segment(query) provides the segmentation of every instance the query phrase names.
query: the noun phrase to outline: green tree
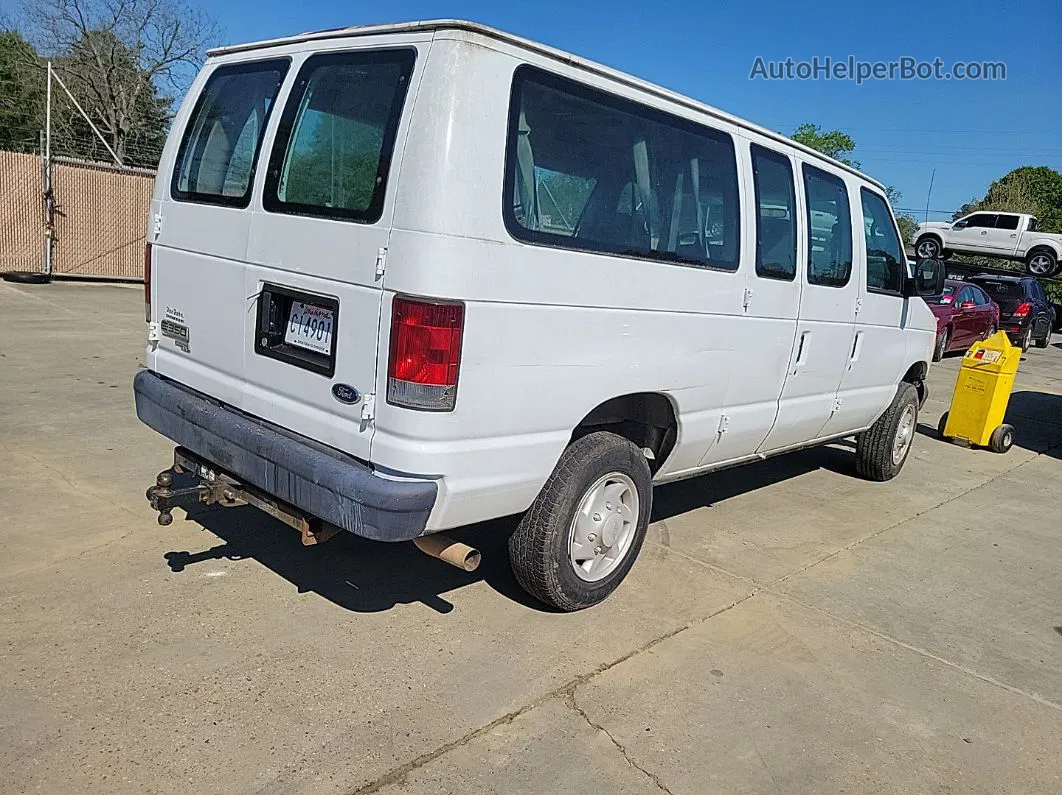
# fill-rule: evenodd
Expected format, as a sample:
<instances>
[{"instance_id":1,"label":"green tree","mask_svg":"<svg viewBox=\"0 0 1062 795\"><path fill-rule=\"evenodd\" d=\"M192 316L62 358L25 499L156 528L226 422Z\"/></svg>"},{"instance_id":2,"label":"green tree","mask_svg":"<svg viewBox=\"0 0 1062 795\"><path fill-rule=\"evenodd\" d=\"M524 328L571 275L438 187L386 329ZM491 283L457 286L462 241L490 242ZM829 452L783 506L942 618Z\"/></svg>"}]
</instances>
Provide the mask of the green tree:
<instances>
[{"instance_id":1,"label":"green tree","mask_svg":"<svg viewBox=\"0 0 1062 795\"><path fill-rule=\"evenodd\" d=\"M992 182L983 199L974 199L961 207L952 217L957 218L978 210L992 210L1035 214L1040 229L1051 232L1062 233L1062 173L1045 166L1034 167L1025 166L1013 170L999 179Z\"/></svg>"},{"instance_id":2,"label":"green tree","mask_svg":"<svg viewBox=\"0 0 1062 795\"><path fill-rule=\"evenodd\" d=\"M42 59L51 60L55 71L122 162L153 165L162 147L174 97L183 93L205 55L206 48L219 37L214 18L188 0L21 0L21 15L16 19L18 31L33 45L40 58L33 58L33 66L42 71ZM52 92L56 98L53 113L58 143L67 142L81 149L60 152L96 158L105 149L96 143L94 135L61 93Z\"/></svg>"},{"instance_id":3,"label":"green tree","mask_svg":"<svg viewBox=\"0 0 1062 795\"><path fill-rule=\"evenodd\" d=\"M33 67L38 58L31 45L16 31L0 31L0 149L11 151L32 151L37 148L39 132L43 125L44 87L38 70Z\"/></svg>"},{"instance_id":4,"label":"green tree","mask_svg":"<svg viewBox=\"0 0 1062 795\"><path fill-rule=\"evenodd\" d=\"M840 130L824 131L821 126L809 122L800 125L790 137L794 140L854 168L861 168L860 162L848 156L854 151L856 145L851 136Z\"/></svg>"},{"instance_id":5,"label":"green tree","mask_svg":"<svg viewBox=\"0 0 1062 795\"><path fill-rule=\"evenodd\" d=\"M902 198L902 193L893 186L886 186L886 197L893 209L904 246L908 245L918 226L918 222L913 216L908 213L899 212L897 206Z\"/></svg>"}]
</instances>

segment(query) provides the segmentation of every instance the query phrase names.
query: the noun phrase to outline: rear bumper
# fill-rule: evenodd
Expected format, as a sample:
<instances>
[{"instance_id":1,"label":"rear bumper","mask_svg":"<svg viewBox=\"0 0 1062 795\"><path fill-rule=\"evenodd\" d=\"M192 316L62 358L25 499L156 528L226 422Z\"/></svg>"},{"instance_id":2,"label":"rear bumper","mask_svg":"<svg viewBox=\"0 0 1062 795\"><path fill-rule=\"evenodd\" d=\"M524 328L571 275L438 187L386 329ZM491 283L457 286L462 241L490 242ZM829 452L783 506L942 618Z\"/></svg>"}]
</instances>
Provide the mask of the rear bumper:
<instances>
[{"instance_id":1,"label":"rear bumper","mask_svg":"<svg viewBox=\"0 0 1062 795\"><path fill-rule=\"evenodd\" d=\"M239 479L283 501L354 534L381 541L405 541L422 535L438 493L435 482L383 478L361 461L312 440L221 405L184 386L143 369L134 377L134 392L137 415L146 425Z\"/></svg>"}]
</instances>

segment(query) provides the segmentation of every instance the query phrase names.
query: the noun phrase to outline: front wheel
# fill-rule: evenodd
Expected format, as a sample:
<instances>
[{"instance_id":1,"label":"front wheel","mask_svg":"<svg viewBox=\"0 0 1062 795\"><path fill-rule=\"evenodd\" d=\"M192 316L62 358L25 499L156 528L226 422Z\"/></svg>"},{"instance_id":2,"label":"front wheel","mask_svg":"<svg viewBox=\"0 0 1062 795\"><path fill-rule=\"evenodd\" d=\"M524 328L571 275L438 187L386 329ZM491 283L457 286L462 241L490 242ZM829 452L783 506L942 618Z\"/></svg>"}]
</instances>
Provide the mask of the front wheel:
<instances>
[{"instance_id":1,"label":"front wheel","mask_svg":"<svg viewBox=\"0 0 1062 795\"><path fill-rule=\"evenodd\" d=\"M913 439L917 429L918 401L917 391L914 385L905 382L900 385L889 408L870 428L858 436L856 452L856 468L861 476L874 481L886 481L895 477L901 470L911 450Z\"/></svg>"},{"instance_id":2,"label":"front wheel","mask_svg":"<svg viewBox=\"0 0 1062 795\"><path fill-rule=\"evenodd\" d=\"M939 240L935 237L930 236L926 236L919 239L916 243L916 253L920 259L939 259L943 248Z\"/></svg>"},{"instance_id":3,"label":"front wheel","mask_svg":"<svg viewBox=\"0 0 1062 795\"><path fill-rule=\"evenodd\" d=\"M1052 337L1053 330L1049 327L1042 339L1036 340L1036 347L1043 349L1049 347Z\"/></svg>"},{"instance_id":4,"label":"front wheel","mask_svg":"<svg viewBox=\"0 0 1062 795\"><path fill-rule=\"evenodd\" d=\"M631 569L643 543L652 505L652 476L643 452L627 439L608 432L594 432L575 441L563 453L550 478L520 522L509 543L510 562L517 581L530 595L562 611L580 610L599 603L615 590Z\"/></svg>"}]
</instances>

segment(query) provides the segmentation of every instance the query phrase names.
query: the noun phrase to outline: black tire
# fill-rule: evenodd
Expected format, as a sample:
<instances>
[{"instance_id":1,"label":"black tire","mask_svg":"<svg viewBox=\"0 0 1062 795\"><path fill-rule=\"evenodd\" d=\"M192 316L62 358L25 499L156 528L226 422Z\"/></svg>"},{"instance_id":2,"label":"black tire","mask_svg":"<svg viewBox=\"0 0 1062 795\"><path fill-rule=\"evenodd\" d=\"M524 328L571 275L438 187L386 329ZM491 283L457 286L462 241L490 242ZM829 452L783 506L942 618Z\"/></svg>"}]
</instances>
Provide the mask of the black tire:
<instances>
[{"instance_id":1,"label":"black tire","mask_svg":"<svg viewBox=\"0 0 1062 795\"><path fill-rule=\"evenodd\" d=\"M43 273L26 271L3 272L2 276L3 280L9 282L25 284L48 284L52 279L47 275Z\"/></svg>"},{"instance_id":2,"label":"black tire","mask_svg":"<svg viewBox=\"0 0 1062 795\"><path fill-rule=\"evenodd\" d=\"M1041 248L1034 250L1028 254L1026 261L1026 270L1030 275L1038 277L1050 277L1058 269L1058 261L1054 252L1048 249Z\"/></svg>"},{"instance_id":3,"label":"black tire","mask_svg":"<svg viewBox=\"0 0 1062 795\"><path fill-rule=\"evenodd\" d=\"M1024 353L1028 351L1032 341L1032 327L1030 326L1024 333L1021 339L1020 344L1021 351Z\"/></svg>"},{"instance_id":4,"label":"black tire","mask_svg":"<svg viewBox=\"0 0 1062 795\"><path fill-rule=\"evenodd\" d=\"M938 434L941 439L948 439L945 435L945 431L949 414L950 413L946 411L941 417L938 422L937 430Z\"/></svg>"},{"instance_id":5,"label":"black tire","mask_svg":"<svg viewBox=\"0 0 1062 795\"><path fill-rule=\"evenodd\" d=\"M1035 341L1036 347L1042 349L1047 348L1050 344L1052 336L1052 331L1049 327L1044 337L1040 339Z\"/></svg>"},{"instance_id":6,"label":"black tire","mask_svg":"<svg viewBox=\"0 0 1062 795\"><path fill-rule=\"evenodd\" d=\"M943 252L943 246L941 240L937 237L933 235L924 235L916 240L915 249L916 256L920 259L940 259Z\"/></svg>"},{"instance_id":7,"label":"black tire","mask_svg":"<svg viewBox=\"0 0 1062 795\"><path fill-rule=\"evenodd\" d=\"M858 436L856 451L856 469L861 476L869 480L881 482L891 480L901 471L913 445L913 439L917 426L918 404L917 391L914 385L905 382L899 385L892 403L883 415L866 431ZM894 448L902 418L912 411L906 445L898 459L894 455Z\"/></svg>"},{"instance_id":8,"label":"black tire","mask_svg":"<svg viewBox=\"0 0 1062 795\"><path fill-rule=\"evenodd\" d=\"M567 612L583 609L599 603L615 590L633 566L645 537L652 505L652 476L643 452L627 439L608 432L594 432L575 441L562 454L551 476L521 520L509 543L510 564L517 581L530 594L548 605ZM638 515L633 537L625 554L613 570L600 580L589 582L577 576L569 555L569 539L574 518L585 494L598 480L611 473L621 473L633 481L638 497Z\"/></svg>"},{"instance_id":9,"label":"black tire","mask_svg":"<svg viewBox=\"0 0 1062 795\"><path fill-rule=\"evenodd\" d=\"M941 333L937 335L936 342L933 352L932 359L935 362L939 362L947 352L948 345L950 342L950 330L946 327Z\"/></svg>"},{"instance_id":10,"label":"black tire","mask_svg":"<svg viewBox=\"0 0 1062 795\"><path fill-rule=\"evenodd\" d=\"M994 430L990 438L988 446L991 451L998 453L1003 454L1009 451L1013 445L1014 439L1014 427L1008 424L1002 424Z\"/></svg>"}]
</instances>

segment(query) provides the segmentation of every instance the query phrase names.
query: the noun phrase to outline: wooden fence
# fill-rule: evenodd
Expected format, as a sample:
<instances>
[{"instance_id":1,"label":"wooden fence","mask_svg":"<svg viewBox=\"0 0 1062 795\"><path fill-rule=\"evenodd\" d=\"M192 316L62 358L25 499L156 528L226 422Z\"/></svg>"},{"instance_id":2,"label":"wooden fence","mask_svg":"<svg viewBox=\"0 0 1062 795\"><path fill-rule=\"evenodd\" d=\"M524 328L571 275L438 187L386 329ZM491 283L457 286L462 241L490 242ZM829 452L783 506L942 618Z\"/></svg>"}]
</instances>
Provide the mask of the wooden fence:
<instances>
[{"instance_id":1,"label":"wooden fence","mask_svg":"<svg viewBox=\"0 0 1062 795\"><path fill-rule=\"evenodd\" d=\"M53 245L53 274L138 280L143 278L143 252L148 213L154 178L154 172L54 157L52 175L55 204L55 241ZM42 271L45 243L42 161L35 155L0 152L0 272L16 270Z\"/></svg>"}]
</instances>

